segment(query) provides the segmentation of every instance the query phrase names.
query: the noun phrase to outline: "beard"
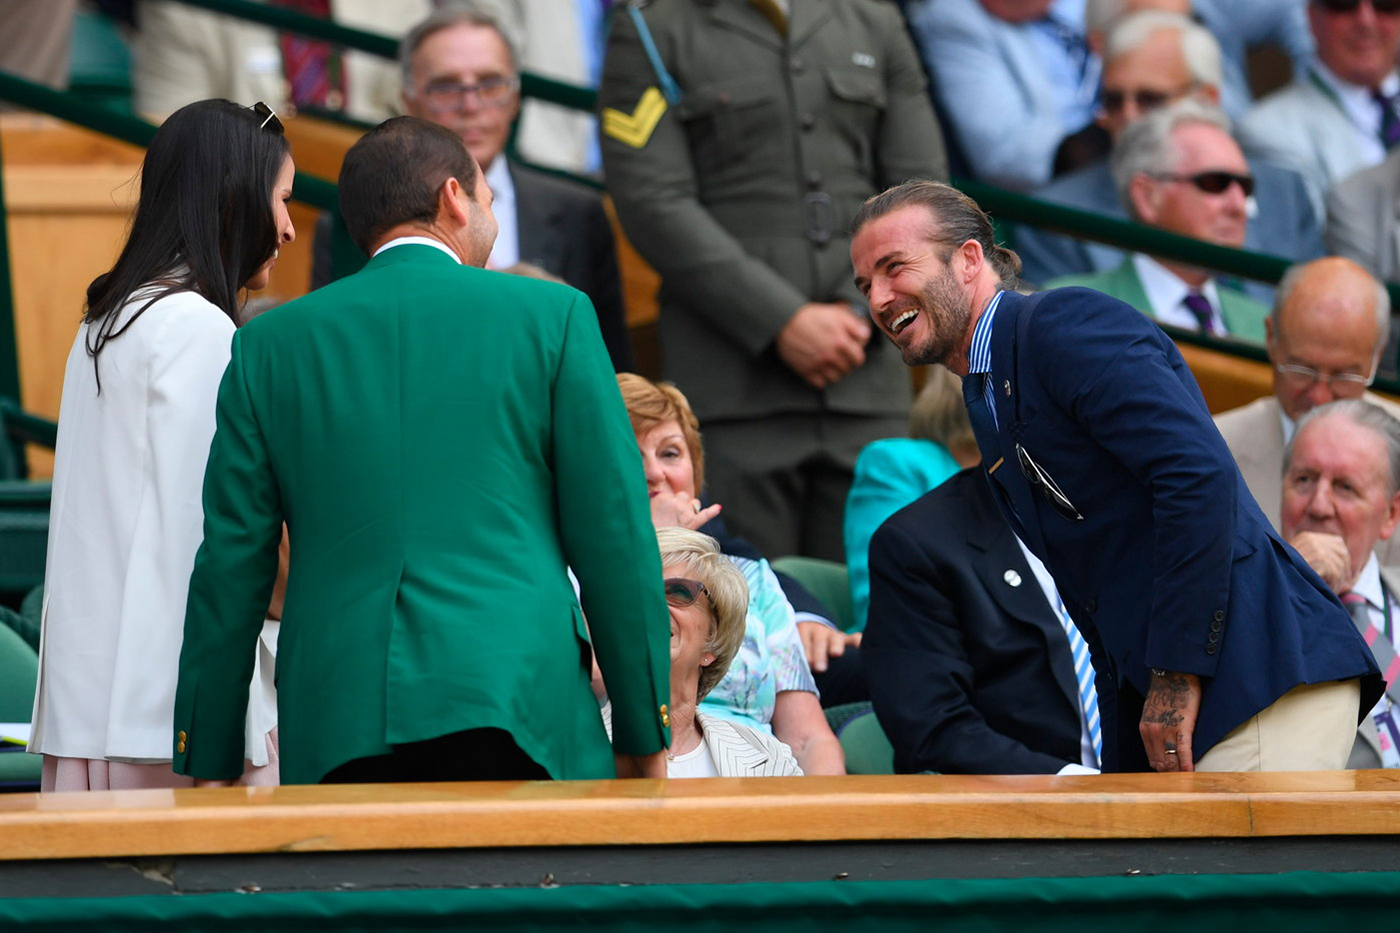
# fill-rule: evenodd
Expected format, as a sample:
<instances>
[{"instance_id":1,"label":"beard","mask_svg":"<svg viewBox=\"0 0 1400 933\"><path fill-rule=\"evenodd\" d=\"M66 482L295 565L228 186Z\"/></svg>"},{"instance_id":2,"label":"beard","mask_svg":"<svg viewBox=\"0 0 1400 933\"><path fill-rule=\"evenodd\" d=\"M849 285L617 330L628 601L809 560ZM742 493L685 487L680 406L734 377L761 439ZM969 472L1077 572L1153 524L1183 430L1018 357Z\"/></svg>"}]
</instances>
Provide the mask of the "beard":
<instances>
[{"instance_id":1,"label":"beard","mask_svg":"<svg viewBox=\"0 0 1400 933\"><path fill-rule=\"evenodd\" d=\"M938 363L947 366L963 349L962 345L969 328L971 315L967 296L957 282L951 269L945 266L941 273L926 284L917 300L913 302L926 326L926 336L920 343L911 342L902 346L902 356L905 363L911 366Z\"/></svg>"}]
</instances>

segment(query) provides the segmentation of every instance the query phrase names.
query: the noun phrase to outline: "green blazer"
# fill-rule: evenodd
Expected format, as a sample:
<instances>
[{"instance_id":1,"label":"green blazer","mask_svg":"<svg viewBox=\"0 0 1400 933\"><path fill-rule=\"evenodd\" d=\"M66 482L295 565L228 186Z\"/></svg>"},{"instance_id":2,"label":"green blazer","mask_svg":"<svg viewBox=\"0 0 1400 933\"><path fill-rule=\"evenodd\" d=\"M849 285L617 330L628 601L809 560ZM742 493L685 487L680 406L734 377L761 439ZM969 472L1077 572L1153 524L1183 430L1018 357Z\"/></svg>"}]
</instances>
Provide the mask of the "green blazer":
<instances>
[{"instance_id":1,"label":"green blazer","mask_svg":"<svg viewBox=\"0 0 1400 933\"><path fill-rule=\"evenodd\" d=\"M612 754L590 686L590 640L565 565L579 577L596 653L614 706L615 748L630 754L654 753L668 743L669 618L640 459L591 304L573 288L459 265L436 248L409 244L387 250L349 277L257 318L237 332L220 392L204 491L205 535L192 572L175 710L175 771L204 778L231 778L242 772L244 720L254 647L274 578L281 524L288 524L293 552L276 665L282 783L313 783L347 760L390 752L391 746L481 727L501 728L554 778L614 777Z\"/></svg>"},{"instance_id":2,"label":"green blazer","mask_svg":"<svg viewBox=\"0 0 1400 933\"><path fill-rule=\"evenodd\" d=\"M1100 272L1059 277L1046 283L1047 288L1078 286L1091 288L1127 303L1150 316L1154 316L1146 294L1130 256L1115 268ZM1268 308L1240 291L1217 282L1216 288L1220 303L1220 314L1230 337L1261 343L1265 341L1265 321L1269 312Z\"/></svg>"}]
</instances>

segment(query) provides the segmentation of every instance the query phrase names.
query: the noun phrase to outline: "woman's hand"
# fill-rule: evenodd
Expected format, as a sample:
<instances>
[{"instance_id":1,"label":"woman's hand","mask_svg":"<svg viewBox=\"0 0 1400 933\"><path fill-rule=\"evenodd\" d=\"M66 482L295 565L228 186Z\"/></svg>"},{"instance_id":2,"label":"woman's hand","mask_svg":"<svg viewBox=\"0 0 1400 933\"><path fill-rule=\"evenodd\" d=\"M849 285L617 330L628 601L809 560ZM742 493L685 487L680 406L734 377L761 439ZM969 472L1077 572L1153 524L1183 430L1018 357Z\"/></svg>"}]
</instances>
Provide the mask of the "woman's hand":
<instances>
[{"instance_id":1,"label":"woman's hand","mask_svg":"<svg viewBox=\"0 0 1400 933\"><path fill-rule=\"evenodd\" d=\"M847 647L858 647L861 640L861 633L846 633L818 622L806 621L798 621L797 626L809 666L812 671L820 673L827 670L830 658L842 656Z\"/></svg>"},{"instance_id":2,"label":"woman's hand","mask_svg":"<svg viewBox=\"0 0 1400 933\"><path fill-rule=\"evenodd\" d=\"M717 503L702 509L700 500L684 492L675 493L663 491L650 500L653 525L657 528L668 527L682 527L692 530L698 529L720 513L722 507Z\"/></svg>"}]
</instances>

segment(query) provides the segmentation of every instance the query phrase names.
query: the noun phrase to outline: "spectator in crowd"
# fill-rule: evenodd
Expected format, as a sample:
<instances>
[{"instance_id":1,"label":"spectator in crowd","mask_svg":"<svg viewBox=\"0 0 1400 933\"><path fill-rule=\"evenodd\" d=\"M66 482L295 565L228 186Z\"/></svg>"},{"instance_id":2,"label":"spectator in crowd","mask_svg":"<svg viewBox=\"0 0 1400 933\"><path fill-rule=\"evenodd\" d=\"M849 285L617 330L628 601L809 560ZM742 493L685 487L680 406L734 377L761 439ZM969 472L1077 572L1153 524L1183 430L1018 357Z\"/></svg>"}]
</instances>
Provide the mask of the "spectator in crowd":
<instances>
[{"instance_id":1,"label":"spectator in crowd","mask_svg":"<svg viewBox=\"0 0 1400 933\"><path fill-rule=\"evenodd\" d=\"M686 393L706 427L711 492L727 506L732 529L775 557L795 553L842 561L841 521L856 456L867 442L902 433L910 397L909 380L889 347L875 340L849 267L847 226L861 200L884 185L911 177L945 177L945 156L915 50L895 7L856 0L791 0L791 23L775 3L717 0L711 3L667 2L621 10L614 16L600 91L603 155L608 184L626 234L662 277L659 321L664 374Z\"/></svg>"},{"instance_id":2,"label":"spectator in crowd","mask_svg":"<svg viewBox=\"0 0 1400 933\"><path fill-rule=\"evenodd\" d=\"M897 772L990 773L1084 773L1097 770L1101 740L1097 698L1088 651L1043 564L1020 543L999 512L991 487L976 469L966 469L896 513L879 528L871 542L870 618L862 650L875 711L895 750Z\"/></svg>"},{"instance_id":3,"label":"spectator in crowd","mask_svg":"<svg viewBox=\"0 0 1400 933\"><path fill-rule=\"evenodd\" d=\"M1062 140L1090 123L1099 79L1100 58L1088 48L1083 27L1084 0L918 0L906 10L910 26L929 71L935 100L970 171L980 180L1015 190L1031 190L1050 180L1054 155Z\"/></svg>"},{"instance_id":4,"label":"spectator in crowd","mask_svg":"<svg viewBox=\"0 0 1400 933\"><path fill-rule=\"evenodd\" d=\"M868 552L872 534L889 517L963 468L976 464L980 456L962 402L959 379L944 367L931 367L927 380L911 407L908 437L880 439L866 446L858 458L844 521L847 561L855 623L853 632L864 630L868 614L870 573Z\"/></svg>"},{"instance_id":5,"label":"spectator in crowd","mask_svg":"<svg viewBox=\"0 0 1400 933\"><path fill-rule=\"evenodd\" d=\"M1281 511L1284 535L1339 595L1372 651L1387 683L1387 692L1361 721L1347 768L1400 768L1400 738L1395 717L1400 699L1400 661L1397 656L1400 604L1400 568L1381 565L1374 548L1392 537L1400 520L1400 422L1379 407L1357 398L1320 405L1303 417L1286 453Z\"/></svg>"},{"instance_id":6,"label":"spectator in crowd","mask_svg":"<svg viewBox=\"0 0 1400 933\"><path fill-rule=\"evenodd\" d=\"M1301 770L1338 768L1346 761L1354 725L1381 693L1376 664L1334 594L1277 536L1251 498L1180 354L1162 330L1117 300L1086 289L1056 289L1024 297L1009 290L1020 265L1014 253L995 244L991 219L960 191L936 183L912 181L868 201L854 222L853 263L877 324L899 346L908 364L940 362L965 376L964 393L988 480L1012 529L1047 566L1095 660L1106 770Z\"/></svg>"},{"instance_id":7,"label":"spectator in crowd","mask_svg":"<svg viewBox=\"0 0 1400 933\"><path fill-rule=\"evenodd\" d=\"M701 498L707 461L696 417L683 394L673 386L655 383L634 374L621 374L617 379L642 459L653 522L658 529L677 526L714 532L727 557L742 571L748 586L747 633L726 677L702 701L703 711L772 734L792 749L806 774L841 774L845 771L842 751L823 714L815 682L807 662L792 603L766 559L747 542L730 537L724 528L715 526L722 504L705 505ZM799 624L828 629L814 621Z\"/></svg>"},{"instance_id":8,"label":"spectator in crowd","mask_svg":"<svg viewBox=\"0 0 1400 933\"><path fill-rule=\"evenodd\" d=\"M216 782L234 775L250 664L239 664L271 587L283 515L290 516L293 550L277 670L283 783L663 776L669 699L661 570L634 443L588 298L565 286L482 270L497 230L479 168L457 134L427 121L400 116L368 132L346 154L340 177L341 212L356 243L372 258L364 270L245 324L237 333L222 390L205 483L205 531L191 579L175 711L176 771ZM589 644L565 565L580 580L591 640L614 703L614 746L610 750L590 686Z\"/></svg>"},{"instance_id":9,"label":"spectator in crowd","mask_svg":"<svg viewBox=\"0 0 1400 933\"><path fill-rule=\"evenodd\" d=\"M141 113L162 117L192 100L223 96L237 101L265 100L281 111L291 104L341 111L352 118L373 123L398 113L398 80L392 63L367 53L342 48L170 0L137 0L132 76L135 108ZM320 15L346 26L394 36L431 11L431 0L401 0L390 5L371 0L323 0ZM298 0L282 0L279 5L292 5L307 13Z\"/></svg>"},{"instance_id":10,"label":"spectator in crowd","mask_svg":"<svg viewBox=\"0 0 1400 933\"><path fill-rule=\"evenodd\" d=\"M1330 256L1291 268L1282 280L1266 328L1266 345L1273 372L1273 394L1217 416L1216 424L1235 459L1248 488L1271 524L1279 529L1280 462L1301 418L1314 408L1337 399L1363 398L1399 415L1400 407L1366 391L1373 379L1389 330L1389 296L1379 282L1350 260ZM1382 564L1400 563L1400 545L1381 544Z\"/></svg>"},{"instance_id":11,"label":"spectator in crowd","mask_svg":"<svg viewBox=\"0 0 1400 933\"><path fill-rule=\"evenodd\" d=\"M1239 247L1244 242L1248 199L1253 191L1254 178L1221 113L1190 99L1147 115L1124 130L1113 156L1113 174L1122 200L1134 220L1167 231L1226 246ZM1135 252L1115 269L1081 276L1066 276L1047 283L1050 288L1077 285L1093 288L1136 307L1159 322L1210 334L1263 342L1267 307L1219 280L1206 269Z\"/></svg>"},{"instance_id":12,"label":"spectator in crowd","mask_svg":"<svg viewBox=\"0 0 1400 933\"><path fill-rule=\"evenodd\" d=\"M500 229L488 266L505 270L523 262L543 269L588 294L597 313L603 336L616 371L630 371L635 365L626 323L612 228L598 196L582 186L522 167L504 153L521 104L517 52L509 33L486 2L457 3L415 25L400 46L403 104L409 114L438 123L458 134L481 166L494 197L493 209ZM330 217L318 225L318 286L330 280Z\"/></svg>"},{"instance_id":13,"label":"spectator in crowd","mask_svg":"<svg viewBox=\"0 0 1400 933\"><path fill-rule=\"evenodd\" d=\"M1400 47L1400 6L1389 0L1308 0L1308 19L1316 45L1316 58L1304 75L1258 102L1239 125L1240 140L1253 153L1302 173L1318 216L1323 216L1325 195L1335 182L1363 168L1379 164L1400 139L1400 113L1397 109L1400 81L1395 64Z\"/></svg>"},{"instance_id":14,"label":"spectator in crowd","mask_svg":"<svg viewBox=\"0 0 1400 933\"><path fill-rule=\"evenodd\" d=\"M745 639L748 594L744 574L721 553L714 539L681 526L658 528L665 591L671 619L671 718L672 742L667 757L667 778L797 776L803 773L788 747L763 730L708 714L699 704L722 680ZM602 712L611 735L611 708L605 705Z\"/></svg>"},{"instance_id":15,"label":"spectator in crowd","mask_svg":"<svg viewBox=\"0 0 1400 933\"><path fill-rule=\"evenodd\" d=\"M191 785L171 770L170 728L189 574L201 536L200 492L214 421L217 380L228 362L241 291L266 288L280 246L295 236L286 208L295 171L281 124L268 108L246 109L226 100L192 103L173 114L154 135L143 162L138 202L126 243L113 267L89 285L85 317L69 355L64 378L52 499L41 656L29 750L43 754L43 790L97 790ZM225 776L253 784L277 784L275 710L267 703L273 674L259 646L260 634L276 645L275 622L265 627L270 594L265 590L250 608L248 641L219 660L245 672L236 692L246 708L257 662L252 712L229 727Z\"/></svg>"},{"instance_id":16,"label":"spectator in crowd","mask_svg":"<svg viewBox=\"0 0 1400 933\"><path fill-rule=\"evenodd\" d=\"M7 38L0 49L0 70L39 84L62 90L69 86L73 31L78 0L10 0L0 6L0 34ZM11 105L0 103L0 111L11 109Z\"/></svg>"},{"instance_id":17,"label":"spectator in crowd","mask_svg":"<svg viewBox=\"0 0 1400 933\"><path fill-rule=\"evenodd\" d=\"M1195 19L1212 34L1222 53L1222 73L1219 104L1233 122L1242 119L1253 101L1248 72L1248 52L1260 46L1274 45L1283 51L1291 61L1296 74L1302 74L1312 56L1313 44L1304 10L1305 0L1183 0L1086 0L1085 22L1091 46L1100 52L1104 37L1121 18L1146 10L1161 11Z\"/></svg>"},{"instance_id":18,"label":"spectator in crowd","mask_svg":"<svg viewBox=\"0 0 1400 933\"><path fill-rule=\"evenodd\" d=\"M1329 191L1326 201L1325 241L1329 251L1356 261L1379 279L1389 282L1400 280L1400 224L1396 221L1400 212L1400 150L1395 150L1378 165L1359 171L1335 184ZM1394 360L1386 359L1392 369Z\"/></svg>"},{"instance_id":19,"label":"spectator in crowd","mask_svg":"<svg viewBox=\"0 0 1400 933\"><path fill-rule=\"evenodd\" d=\"M1124 130L1149 111L1190 97L1208 105L1219 101L1221 84L1219 47L1205 28L1177 15L1151 11L1131 15L1114 23L1103 44L1104 66L1098 121L1113 141L1119 140ZM1319 223L1300 175L1257 159L1248 161L1258 194L1246 207L1245 248L1298 260L1314 259L1322 250ZM1125 252L1112 246L1026 225L1016 226L1015 240L1026 280L1040 284L1058 276L1107 271L1123 264ZM1040 199L1125 220L1128 215L1115 186L1109 159L1105 157L1057 179L1035 193ZM1249 281L1242 286L1246 293L1265 303L1272 299L1272 287Z\"/></svg>"}]
</instances>

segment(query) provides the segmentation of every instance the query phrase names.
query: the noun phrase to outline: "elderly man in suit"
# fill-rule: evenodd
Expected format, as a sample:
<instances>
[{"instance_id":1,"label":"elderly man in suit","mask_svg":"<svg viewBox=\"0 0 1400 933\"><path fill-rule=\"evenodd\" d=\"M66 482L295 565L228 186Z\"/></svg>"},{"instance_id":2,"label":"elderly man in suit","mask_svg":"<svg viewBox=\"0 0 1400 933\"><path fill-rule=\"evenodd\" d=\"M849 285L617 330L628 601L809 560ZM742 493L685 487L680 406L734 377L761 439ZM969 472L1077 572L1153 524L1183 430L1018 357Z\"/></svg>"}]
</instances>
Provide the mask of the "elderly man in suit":
<instances>
[{"instance_id":1,"label":"elderly man in suit","mask_svg":"<svg viewBox=\"0 0 1400 933\"><path fill-rule=\"evenodd\" d=\"M1327 195L1325 239L1329 251L1354 260L1378 278L1388 282L1400 281L1400 148L1378 165L1357 172L1334 185Z\"/></svg>"},{"instance_id":2,"label":"elderly man in suit","mask_svg":"<svg viewBox=\"0 0 1400 933\"><path fill-rule=\"evenodd\" d=\"M1358 170L1380 163L1400 139L1400 76L1395 69L1400 46L1400 5L1390 0L1308 0L1308 18L1316 46L1316 58L1304 75L1255 104L1240 125L1240 140L1251 152L1302 173L1319 218L1324 212L1324 198L1333 184Z\"/></svg>"},{"instance_id":3,"label":"elderly man in suit","mask_svg":"<svg viewBox=\"0 0 1400 933\"><path fill-rule=\"evenodd\" d=\"M626 323L612 228L597 194L577 184L525 168L508 157L504 151L520 109L517 41L490 3L460 2L429 15L409 31L400 46L403 106L406 113L435 122L459 134L481 167L495 199L493 207L501 229L488 263L491 268L509 269L519 263L535 266L583 291L592 301L616 372L631 371L635 365ZM331 280L330 219L326 214L317 227L317 286Z\"/></svg>"},{"instance_id":4,"label":"elderly man in suit","mask_svg":"<svg viewBox=\"0 0 1400 933\"><path fill-rule=\"evenodd\" d=\"M1115 145L1126 128L1152 110L1189 97L1214 106L1222 97L1221 55L1219 45L1206 28L1182 16L1147 10L1115 22L1103 41L1104 66L1097 123ZM1244 248L1297 260L1312 259L1323 252L1319 222L1299 173L1256 159L1249 159L1249 170L1255 181L1256 196L1246 206ZM1126 254L1116 247L1022 224L1015 228L1015 240L1026 280L1042 284L1058 276L1106 271L1120 266ZM1059 177L1035 192L1038 199L1127 220L1128 213L1115 185L1108 155ZM1250 281L1241 288L1257 301L1271 301L1272 286Z\"/></svg>"},{"instance_id":5,"label":"elderly man in suit","mask_svg":"<svg viewBox=\"0 0 1400 933\"><path fill-rule=\"evenodd\" d=\"M1282 528L1284 535L1338 593L1373 652L1387 682L1387 692L1361 723L1348 764L1348 768L1400 768L1400 662L1395 653L1400 644L1400 569L1381 565L1375 547L1392 538L1400 519L1400 422L1377 406L1359 399L1346 399L1315 408L1303 418L1287 451L1283 475Z\"/></svg>"},{"instance_id":6,"label":"elderly man in suit","mask_svg":"<svg viewBox=\"0 0 1400 933\"><path fill-rule=\"evenodd\" d=\"M1352 261L1332 256L1291 268L1282 280L1266 328L1266 345L1273 371L1273 394L1217 416L1216 423L1259 507L1275 528L1279 528L1280 468L1286 444L1293 437L1298 421L1312 409L1337 399L1364 398L1400 416L1400 407L1366 391L1373 380L1389 328L1389 297L1382 285ZM1400 544L1381 543L1383 564L1400 563Z\"/></svg>"},{"instance_id":7,"label":"elderly man in suit","mask_svg":"<svg viewBox=\"0 0 1400 933\"><path fill-rule=\"evenodd\" d=\"M205 530L192 575L175 708L175 770L202 779L222 780L241 772L243 726L252 652L273 582L284 519L293 547L277 670L283 782L663 776L668 719L668 616L636 444L587 297L566 286L482 270L495 234L488 189L462 139L442 126L402 116L371 130L347 153L340 178L341 208L353 237L372 258L362 271L251 321L237 332L220 392L205 484ZM590 635L614 705L614 746L610 749L590 686ZM566 566L580 579L589 628L574 596Z\"/></svg>"},{"instance_id":8,"label":"elderly man in suit","mask_svg":"<svg viewBox=\"0 0 1400 933\"><path fill-rule=\"evenodd\" d=\"M995 244L991 219L959 191L935 182L909 182L869 200L854 221L853 264L874 319L911 365L940 361L964 377L964 392L988 480L1013 530L1047 566L1093 656L1103 725L1105 771L1149 765L1158 770L1300 770L1337 768L1345 763L1355 724L1380 694L1376 664L1337 598L1296 553L1284 546L1248 493L1183 358L1160 328L1121 302L1087 289L1056 289L1025 297L1010 290L1019 267L1014 253Z\"/></svg>"},{"instance_id":9,"label":"elderly man in suit","mask_svg":"<svg viewBox=\"0 0 1400 933\"><path fill-rule=\"evenodd\" d=\"M861 650L875 711L895 750L895 767L899 773L1084 773L1097 770L1099 718L1087 648L1067 614L1045 566L1019 542L999 512L993 493L976 467L962 471L886 520L871 539L870 613Z\"/></svg>"},{"instance_id":10,"label":"elderly man in suit","mask_svg":"<svg viewBox=\"0 0 1400 933\"><path fill-rule=\"evenodd\" d=\"M842 518L856 458L873 439L903 435L910 395L908 376L890 347L874 339L861 297L850 281L847 226L864 197L909 177L944 177L947 163L918 58L897 8L868 0L703 0L661 0L619 8L613 18L599 94L607 182L627 237L662 276L659 322L664 374L685 393L704 427L710 498L724 503L730 528L769 555L798 554L843 561Z\"/></svg>"},{"instance_id":11,"label":"elderly man in suit","mask_svg":"<svg viewBox=\"0 0 1400 933\"><path fill-rule=\"evenodd\" d=\"M1244 241L1248 199L1253 191L1254 179L1240 149L1230 136L1223 113L1191 100L1186 100L1149 114L1127 128L1113 154L1113 177L1132 218L1147 225L1221 245L1239 247ZM1075 285L1093 288L1126 302L1163 323L1216 335L1263 342L1267 308L1203 269L1135 252L1114 269L1086 275L1061 277L1046 284L1051 288Z\"/></svg>"}]
</instances>

